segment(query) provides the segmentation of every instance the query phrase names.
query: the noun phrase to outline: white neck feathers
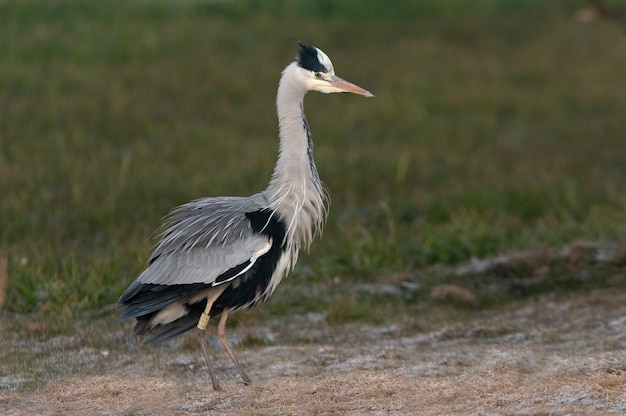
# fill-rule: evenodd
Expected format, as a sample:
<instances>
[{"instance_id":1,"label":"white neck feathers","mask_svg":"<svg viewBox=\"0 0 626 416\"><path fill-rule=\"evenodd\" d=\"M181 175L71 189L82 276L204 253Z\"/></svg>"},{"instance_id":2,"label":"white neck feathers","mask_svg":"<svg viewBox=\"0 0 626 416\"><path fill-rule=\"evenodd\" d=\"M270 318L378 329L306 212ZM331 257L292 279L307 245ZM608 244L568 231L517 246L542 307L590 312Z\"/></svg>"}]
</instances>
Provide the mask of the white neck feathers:
<instances>
[{"instance_id":1,"label":"white neck feathers","mask_svg":"<svg viewBox=\"0 0 626 416\"><path fill-rule=\"evenodd\" d=\"M326 203L327 199L323 185L319 179L313 158L310 134L303 110L303 100L307 91L302 82L297 82L301 69L293 62L283 72L279 85L277 97L277 112L279 124L280 147L278 160L268 188L266 192L270 201L270 208L276 211L286 221L287 231L286 241L295 244L289 249L297 251L301 247L307 248L315 236L320 233L326 216Z\"/></svg>"}]
</instances>

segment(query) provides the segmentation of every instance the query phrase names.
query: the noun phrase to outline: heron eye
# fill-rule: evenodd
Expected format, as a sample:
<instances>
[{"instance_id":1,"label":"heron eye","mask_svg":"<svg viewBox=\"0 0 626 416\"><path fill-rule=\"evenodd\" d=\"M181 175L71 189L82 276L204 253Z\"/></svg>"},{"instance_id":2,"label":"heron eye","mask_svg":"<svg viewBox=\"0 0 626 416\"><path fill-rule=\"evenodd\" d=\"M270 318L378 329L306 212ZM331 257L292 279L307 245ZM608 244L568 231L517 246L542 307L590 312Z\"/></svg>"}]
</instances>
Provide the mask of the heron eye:
<instances>
[{"instance_id":1,"label":"heron eye","mask_svg":"<svg viewBox=\"0 0 626 416\"><path fill-rule=\"evenodd\" d=\"M316 79L318 79L322 78L322 73L320 72L315 72L314 76L315 76Z\"/></svg>"}]
</instances>

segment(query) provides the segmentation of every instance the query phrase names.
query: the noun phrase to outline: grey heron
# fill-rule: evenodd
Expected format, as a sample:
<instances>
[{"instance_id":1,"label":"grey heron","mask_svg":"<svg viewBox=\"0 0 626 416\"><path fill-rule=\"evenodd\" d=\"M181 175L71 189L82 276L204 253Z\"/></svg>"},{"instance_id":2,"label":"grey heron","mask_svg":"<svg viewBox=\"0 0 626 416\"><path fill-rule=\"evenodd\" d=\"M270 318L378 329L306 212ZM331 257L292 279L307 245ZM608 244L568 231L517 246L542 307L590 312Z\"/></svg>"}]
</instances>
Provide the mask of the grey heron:
<instances>
[{"instance_id":1,"label":"grey heron","mask_svg":"<svg viewBox=\"0 0 626 416\"><path fill-rule=\"evenodd\" d=\"M212 197L202 198L177 207L164 220L160 239L149 258L148 266L120 297L118 309L125 308L119 319L136 318L134 333L143 337L143 344L156 344L196 327L199 341L214 389L220 389L206 346L205 330L211 318L221 315L217 328L217 336L239 373L244 383L249 384L250 379L237 359L226 338L225 327L230 312L251 308L268 299L280 282L294 268L300 248L308 248L315 236L320 233L327 213L327 197L314 162L311 134L303 109L303 99L308 91L327 93L347 92L368 97L374 96L370 92L335 75L333 65L328 56L318 48L299 43L297 58L285 68L280 79L276 101L279 130L279 156L267 189L249 197Z\"/></svg>"}]
</instances>

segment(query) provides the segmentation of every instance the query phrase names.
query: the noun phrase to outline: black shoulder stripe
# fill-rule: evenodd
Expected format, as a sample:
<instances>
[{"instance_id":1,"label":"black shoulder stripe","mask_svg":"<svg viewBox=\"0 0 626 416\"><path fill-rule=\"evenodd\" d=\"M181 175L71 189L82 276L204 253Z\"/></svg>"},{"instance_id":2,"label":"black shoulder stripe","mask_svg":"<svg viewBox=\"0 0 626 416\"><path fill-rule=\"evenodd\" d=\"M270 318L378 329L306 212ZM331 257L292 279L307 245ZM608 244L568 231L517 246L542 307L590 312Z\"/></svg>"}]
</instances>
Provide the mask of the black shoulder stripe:
<instances>
[{"instance_id":1,"label":"black shoulder stripe","mask_svg":"<svg viewBox=\"0 0 626 416\"><path fill-rule=\"evenodd\" d=\"M276 242L280 242L283 240L286 233L286 227L278 213L270 209L264 209L252 212L246 213L246 216L250 222L253 231L271 238Z\"/></svg>"},{"instance_id":2,"label":"black shoulder stripe","mask_svg":"<svg viewBox=\"0 0 626 416\"><path fill-rule=\"evenodd\" d=\"M228 270L216 278L213 284L214 286L229 280L240 273L248 267L249 267L252 261L248 260Z\"/></svg>"}]
</instances>

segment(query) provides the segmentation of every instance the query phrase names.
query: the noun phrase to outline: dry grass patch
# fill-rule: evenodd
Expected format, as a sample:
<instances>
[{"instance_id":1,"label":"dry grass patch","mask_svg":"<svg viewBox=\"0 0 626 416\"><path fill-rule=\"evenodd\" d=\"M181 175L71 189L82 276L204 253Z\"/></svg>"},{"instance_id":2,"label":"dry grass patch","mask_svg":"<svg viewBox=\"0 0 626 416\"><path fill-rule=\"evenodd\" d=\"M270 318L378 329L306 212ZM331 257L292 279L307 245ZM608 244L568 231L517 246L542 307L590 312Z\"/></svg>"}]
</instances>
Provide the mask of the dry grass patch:
<instances>
[{"instance_id":1,"label":"dry grass patch","mask_svg":"<svg viewBox=\"0 0 626 416\"><path fill-rule=\"evenodd\" d=\"M1 414L25 415L86 414L112 415L209 414L232 415L347 415L392 414L396 415L483 414L586 414L625 414L626 405L626 293L604 293L561 299L544 299L501 310L478 312L473 319L425 332L400 328L398 324L387 327L358 326L351 324L333 326L326 340L292 345L280 343L289 336L278 334L276 342L269 346L239 347L241 358L253 380L252 386L243 386L223 352L216 349L214 354L224 392L213 392L199 353L186 348L178 349L184 342L163 348L133 348L132 344L122 343L108 355L93 354L99 361L88 370L49 375L35 385L25 385L0 394ZM58 369L66 366L73 354L51 351L49 360L56 359ZM233 327L234 339L241 339L246 329ZM118 331L105 337L127 337L125 331ZM271 322L274 329L282 322ZM321 321L309 325L327 325Z\"/></svg>"}]
</instances>

